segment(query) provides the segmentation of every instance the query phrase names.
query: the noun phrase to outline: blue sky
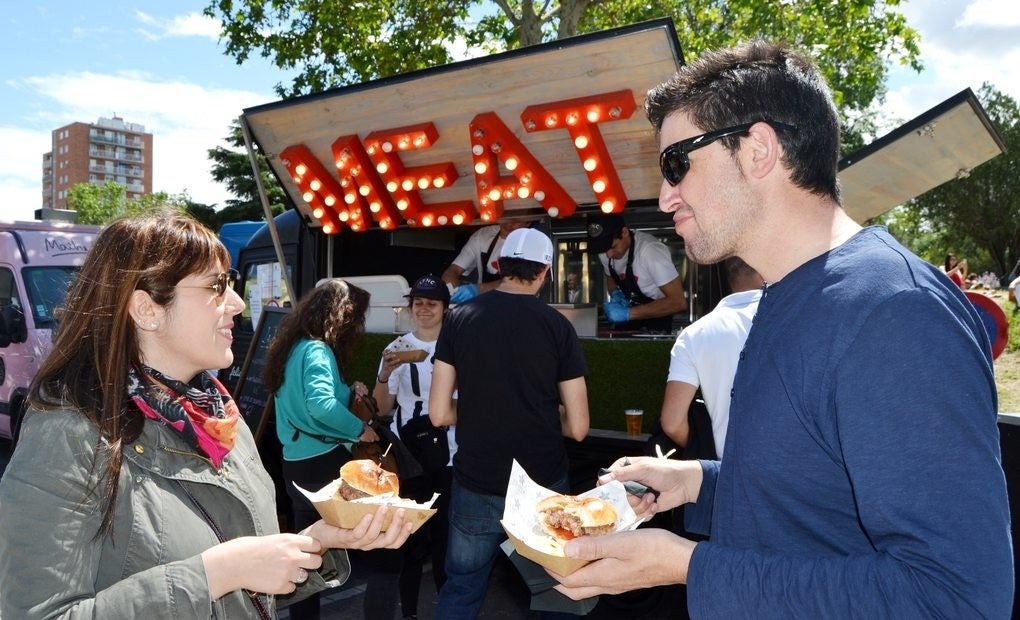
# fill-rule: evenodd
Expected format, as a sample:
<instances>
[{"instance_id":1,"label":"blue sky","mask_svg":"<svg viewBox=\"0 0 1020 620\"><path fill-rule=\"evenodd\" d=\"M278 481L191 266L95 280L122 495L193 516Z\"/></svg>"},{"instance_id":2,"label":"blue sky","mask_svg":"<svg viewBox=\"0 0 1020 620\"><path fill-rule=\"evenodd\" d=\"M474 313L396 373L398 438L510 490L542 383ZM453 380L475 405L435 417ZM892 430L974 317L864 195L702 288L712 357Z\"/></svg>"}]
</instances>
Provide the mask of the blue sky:
<instances>
[{"instance_id":1,"label":"blue sky","mask_svg":"<svg viewBox=\"0 0 1020 620\"><path fill-rule=\"evenodd\" d=\"M220 143L231 121L247 107L274 101L273 86L290 78L259 58L240 66L223 54L218 23L200 16L207 0L107 0L103 2L39 0L10 3L1 14L0 56L6 60L0 74L0 186L0 219L30 219L41 202L41 158L50 148L50 131L74 121L90 122L115 115L141 125L154 134L154 189L174 193L185 191L197 202L220 205L229 197L224 187L211 181L206 151ZM883 110L891 119L908 120L968 86L976 91L985 80L1020 100L1020 3L1015 0L917 0L900 6L911 25L921 31L925 71L920 75L896 68L889 78L890 94Z\"/></svg>"}]
</instances>

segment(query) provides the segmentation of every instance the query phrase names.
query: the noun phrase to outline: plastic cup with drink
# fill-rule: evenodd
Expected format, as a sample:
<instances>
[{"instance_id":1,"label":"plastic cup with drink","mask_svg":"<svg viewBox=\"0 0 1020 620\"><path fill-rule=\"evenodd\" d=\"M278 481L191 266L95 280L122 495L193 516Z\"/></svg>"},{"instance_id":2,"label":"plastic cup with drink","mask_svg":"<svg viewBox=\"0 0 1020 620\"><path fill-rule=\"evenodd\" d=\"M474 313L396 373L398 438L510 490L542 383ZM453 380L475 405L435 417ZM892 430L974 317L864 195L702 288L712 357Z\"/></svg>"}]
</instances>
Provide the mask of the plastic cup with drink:
<instances>
[{"instance_id":1,"label":"plastic cup with drink","mask_svg":"<svg viewBox=\"0 0 1020 620\"><path fill-rule=\"evenodd\" d=\"M641 434L642 430L643 409L626 409L625 412L626 426L627 434L630 436L637 436Z\"/></svg>"}]
</instances>

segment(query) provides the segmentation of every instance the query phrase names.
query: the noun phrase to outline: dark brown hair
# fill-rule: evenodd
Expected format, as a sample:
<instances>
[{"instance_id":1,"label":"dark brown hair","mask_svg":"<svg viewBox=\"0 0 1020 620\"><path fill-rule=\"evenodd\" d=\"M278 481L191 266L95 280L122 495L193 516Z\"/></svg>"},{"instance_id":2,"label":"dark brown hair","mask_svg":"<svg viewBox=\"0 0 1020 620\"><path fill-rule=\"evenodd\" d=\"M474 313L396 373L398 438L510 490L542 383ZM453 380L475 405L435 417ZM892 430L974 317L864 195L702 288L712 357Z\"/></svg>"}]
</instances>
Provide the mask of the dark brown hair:
<instances>
[{"instance_id":1,"label":"dark brown hair","mask_svg":"<svg viewBox=\"0 0 1020 620\"><path fill-rule=\"evenodd\" d=\"M325 282L305 294L294 308L282 321L268 351L263 376L264 387L271 394L276 392L282 384L286 363L295 344L302 338L322 341L332 349L342 372L347 365L353 350L362 340L370 297L367 291L337 278Z\"/></svg>"},{"instance_id":2,"label":"dark brown hair","mask_svg":"<svg viewBox=\"0 0 1020 620\"><path fill-rule=\"evenodd\" d=\"M229 253L213 233L191 217L169 209L116 221L101 231L70 288L60 314L52 352L43 362L29 389L29 403L34 408L42 410L73 408L98 427L99 435L92 469L103 454L107 455L105 471L91 482L89 493L101 491L104 514L98 535L111 533L123 447L138 437L143 426L143 416L130 402L127 393L128 370L140 368L141 361L135 324L129 312L129 303L134 290L144 290L160 306L170 306L175 298L175 285L184 278L215 265L225 268L230 264Z\"/></svg>"},{"instance_id":3,"label":"dark brown hair","mask_svg":"<svg viewBox=\"0 0 1020 620\"><path fill-rule=\"evenodd\" d=\"M783 162L791 171L792 182L803 189L841 201L837 173L840 150L840 124L830 91L817 66L807 57L782 44L756 39L734 47L707 52L691 63L683 67L669 80L649 91L645 105L646 114L658 133L667 117L679 111L687 116L692 123L706 132L757 121L770 121L784 150ZM739 136L720 140L732 152L738 148ZM792 125L797 129L787 129L776 122Z\"/></svg>"}]
</instances>

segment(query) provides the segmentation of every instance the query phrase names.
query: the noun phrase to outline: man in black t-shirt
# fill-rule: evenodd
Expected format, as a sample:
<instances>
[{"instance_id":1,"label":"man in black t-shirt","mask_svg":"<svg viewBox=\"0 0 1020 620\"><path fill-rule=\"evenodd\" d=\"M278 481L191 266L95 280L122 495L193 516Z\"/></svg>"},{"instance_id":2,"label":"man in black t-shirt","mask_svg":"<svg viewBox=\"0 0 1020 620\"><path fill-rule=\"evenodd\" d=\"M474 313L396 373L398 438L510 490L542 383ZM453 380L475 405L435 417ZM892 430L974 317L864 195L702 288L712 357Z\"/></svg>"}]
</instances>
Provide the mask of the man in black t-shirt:
<instances>
[{"instance_id":1,"label":"man in black t-shirt","mask_svg":"<svg viewBox=\"0 0 1020 620\"><path fill-rule=\"evenodd\" d=\"M436 618L475 618L481 606L498 548L506 536L500 524L512 462L515 458L536 483L559 492L569 491L564 436L580 441L588 434L589 418L585 378L587 368L574 328L566 318L537 298L552 261L553 245L546 235L534 229L518 229L509 234L499 254L501 281L499 287L453 309L445 321L437 343L428 416L435 426L456 425L457 452L454 458L454 477L451 496L449 541L446 564L447 580L441 591ZM458 404L453 406L452 395L458 389Z\"/></svg>"}]
</instances>

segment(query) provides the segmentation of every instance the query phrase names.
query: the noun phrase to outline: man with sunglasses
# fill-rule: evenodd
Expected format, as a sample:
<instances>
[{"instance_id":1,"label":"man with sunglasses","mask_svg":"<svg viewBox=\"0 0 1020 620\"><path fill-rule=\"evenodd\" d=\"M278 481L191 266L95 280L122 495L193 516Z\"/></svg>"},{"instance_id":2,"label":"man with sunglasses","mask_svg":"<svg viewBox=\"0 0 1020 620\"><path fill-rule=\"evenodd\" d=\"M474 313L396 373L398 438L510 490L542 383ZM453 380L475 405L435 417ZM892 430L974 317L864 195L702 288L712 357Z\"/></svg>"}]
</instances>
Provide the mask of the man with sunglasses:
<instances>
[{"instance_id":1,"label":"man with sunglasses","mask_svg":"<svg viewBox=\"0 0 1020 620\"><path fill-rule=\"evenodd\" d=\"M587 221L588 250L597 254L606 274L606 286L611 300L602 306L607 319L616 330L644 330L650 332L672 333L673 316L687 309L687 304L682 283L667 246L650 234L629 229L622 214L590 215Z\"/></svg>"},{"instance_id":2,"label":"man with sunglasses","mask_svg":"<svg viewBox=\"0 0 1020 620\"><path fill-rule=\"evenodd\" d=\"M705 55L650 92L645 109L660 138L660 209L670 214L692 260L708 264L739 255L767 281L734 377L724 461L671 461L642 458L616 463L600 482L636 480L659 491L632 500L637 514L647 516L685 503L686 530L710 535L709 541L696 543L662 530L645 529L567 543L566 556L596 560L568 576L556 587L573 598L663 584L686 583L691 617L843 618L1010 617L1014 586L1007 497L996 423L996 396L989 341L975 308L937 269L908 252L882 227L861 228L842 210L838 183L839 119L824 79L810 60L786 47L759 40ZM950 364L964 375L945 382L943 369Z\"/></svg>"}]
</instances>

